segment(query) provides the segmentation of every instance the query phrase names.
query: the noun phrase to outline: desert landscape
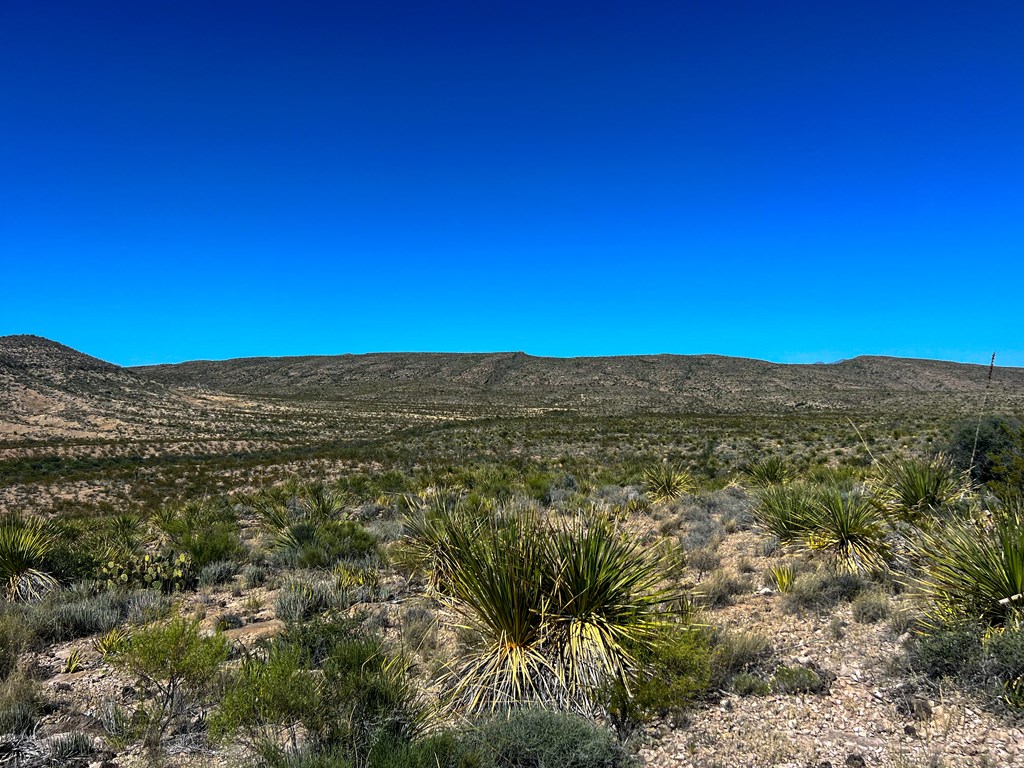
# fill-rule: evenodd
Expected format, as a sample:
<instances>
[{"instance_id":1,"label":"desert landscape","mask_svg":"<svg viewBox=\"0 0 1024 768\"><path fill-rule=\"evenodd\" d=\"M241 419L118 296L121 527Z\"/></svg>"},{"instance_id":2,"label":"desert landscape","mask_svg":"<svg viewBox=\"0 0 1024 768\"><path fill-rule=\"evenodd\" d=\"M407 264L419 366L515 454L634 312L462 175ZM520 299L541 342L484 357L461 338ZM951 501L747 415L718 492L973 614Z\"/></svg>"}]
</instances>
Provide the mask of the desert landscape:
<instances>
[{"instance_id":1,"label":"desert landscape","mask_svg":"<svg viewBox=\"0 0 1024 768\"><path fill-rule=\"evenodd\" d=\"M831 364L783 365L710 355L557 359L511 354L389 354L247 359L122 368L35 335L0 337L0 676L0 764L24 766L685 766L949 768L1024 765L1023 493L1024 489L1024 369L873 356Z\"/></svg>"}]
</instances>

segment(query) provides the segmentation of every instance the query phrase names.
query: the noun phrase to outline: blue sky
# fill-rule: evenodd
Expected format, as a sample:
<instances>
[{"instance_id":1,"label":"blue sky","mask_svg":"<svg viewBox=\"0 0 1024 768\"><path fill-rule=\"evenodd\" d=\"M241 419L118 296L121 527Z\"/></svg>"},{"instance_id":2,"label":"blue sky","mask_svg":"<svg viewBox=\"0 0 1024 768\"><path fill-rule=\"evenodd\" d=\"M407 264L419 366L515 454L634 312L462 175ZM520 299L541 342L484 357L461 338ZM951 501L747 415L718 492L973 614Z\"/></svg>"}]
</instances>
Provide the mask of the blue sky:
<instances>
[{"instance_id":1,"label":"blue sky","mask_svg":"<svg viewBox=\"0 0 1024 768\"><path fill-rule=\"evenodd\" d=\"M0 333L37 333L122 365L239 356L389 351L523 351L558 356L648 353L717 353L799 363L884 353L985 363L993 350L1002 365L1024 365L1021 288L1024 282L1024 5L1018 2L536 2L487 0L461 3L59 2L5 0L0 18Z\"/></svg>"}]
</instances>

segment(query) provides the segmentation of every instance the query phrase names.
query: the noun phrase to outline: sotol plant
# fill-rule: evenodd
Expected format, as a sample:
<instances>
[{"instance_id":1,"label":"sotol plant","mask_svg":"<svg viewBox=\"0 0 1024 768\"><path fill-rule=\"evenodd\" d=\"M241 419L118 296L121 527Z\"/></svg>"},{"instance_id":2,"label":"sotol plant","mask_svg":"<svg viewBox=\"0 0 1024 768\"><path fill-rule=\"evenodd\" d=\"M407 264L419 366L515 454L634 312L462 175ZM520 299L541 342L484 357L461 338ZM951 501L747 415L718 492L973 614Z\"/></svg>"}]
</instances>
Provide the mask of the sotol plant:
<instances>
[{"instance_id":1,"label":"sotol plant","mask_svg":"<svg viewBox=\"0 0 1024 768\"><path fill-rule=\"evenodd\" d=\"M0 520L0 592L7 601L29 601L38 599L58 587L58 582L53 576L43 570L48 556L56 545L56 537L46 522L16 515L8 515Z\"/></svg>"},{"instance_id":2,"label":"sotol plant","mask_svg":"<svg viewBox=\"0 0 1024 768\"><path fill-rule=\"evenodd\" d=\"M543 522L531 513L494 516L485 526L455 526L448 534L451 579L444 596L479 639L446 678L453 705L472 714L528 704L555 705L582 712L593 711L599 691L612 683L620 683L628 689L639 667L636 650L653 644L671 616L662 610L674 596L661 587L664 563L618 533L608 521L591 515L558 525Z\"/></svg>"},{"instance_id":3,"label":"sotol plant","mask_svg":"<svg viewBox=\"0 0 1024 768\"><path fill-rule=\"evenodd\" d=\"M964 619L981 621L991 625L1003 625L1010 617L1024 612L1024 527L1024 509L1014 505L1005 505L991 511L991 518L981 515L972 518L947 521L923 531L913 547L915 557L921 565L920 584L934 599L931 618L940 622L956 622Z\"/></svg>"},{"instance_id":4,"label":"sotol plant","mask_svg":"<svg viewBox=\"0 0 1024 768\"><path fill-rule=\"evenodd\" d=\"M644 482L648 498L655 503L665 503L673 501L686 493L692 492L696 487L689 473L670 464L663 464L647 470L644 474Z\"/></svg>"}]
</instances>

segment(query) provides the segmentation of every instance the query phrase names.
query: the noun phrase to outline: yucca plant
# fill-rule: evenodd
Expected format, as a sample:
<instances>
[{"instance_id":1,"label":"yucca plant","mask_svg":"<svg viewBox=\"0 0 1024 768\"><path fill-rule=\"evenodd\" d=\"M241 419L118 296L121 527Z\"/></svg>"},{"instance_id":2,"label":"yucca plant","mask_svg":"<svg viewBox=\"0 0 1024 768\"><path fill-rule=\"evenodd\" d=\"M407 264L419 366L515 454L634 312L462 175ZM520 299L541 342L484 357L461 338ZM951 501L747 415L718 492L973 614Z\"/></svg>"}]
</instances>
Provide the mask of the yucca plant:
<instances>
[{"instance_id":1,"label":"yucca plant","mask_svg":"<svg viewBox=\"0 0 1024 768\"><path fill-rule=\"evenodd\" d=\"M659 587L663 574L662 563L616 531L609 521L590 516L561 525L544 524L535 514L524 512L491 519L485 527L458 526L450 532L451 581L446 600L480 639L446 677L453 705L471 714L532 704L555 705L580 712L593 712L599 691L610 683L628 684L637 670L635 650L655 642L660 629L671 620L668 606L674 596Z\"/></svg>"},{"instance_id":2,"label":"yucca plant","mask_svg":"<svg viewBox=\"0 0 1024 768\"><path fill-rule=\"evenodd\" d=\"M790 479L790 469L780 456L770 456L763 459L749 463L742 470L753 485L764 488L785 483Z\"/></svg>"},{"instance_id":3,"label":"yucca plant","mask_svg":"<svg viewBox=\"0 0 1024 768\"><path fill-rule=\"evenodd\" d=\"M305 518L312 521L324 521L337 518L344 507L344 500L342 496L332 490L322 483L313 483L303 487L298 496L298 501L297 505L299 513Z\"/></svg>"},{"instance_id":4,"label":"yucca plant","mask_svg":"<svg viewBox=\"0 0 1024 768\"><path fill-rule=\"evenodd\" d=\"M773 535L782 543L791 543L806 535L814 515L818 497L814 489L804 484L796 484L785 486L777 485L766 488L757 493L757 502L752 512L756 522L763 532Z\"/></svg>"},{"instance_id":5,"label":"yucca plant","mask_svg":"<svg viewBox=\"0 0 1024 768\"><path fill-rule=\"evenodd\" d=\"M887 530L882 516L876 505L866 496L856 492L844 493L834 488L822 490L811 508L811 516L805 536L805 547L811 551L824 554L830 559L836 570L842 573L859 574L884 570L887 564L888 546L886 539Z\"/></svg>"},{"instance_id":6,"label":"yucca plant","mask_svg":"<svg viewBox=\"0 0 1024 768\"><path fill-rule=\"evenodd\" d=\"M794 567L791 563L781 563L770 568L770 574L777 588L780 593L790 593L794 585L796 574Z\"/></svg>"},{"instance_id":7,"label":"yucca plant","mask_svg":"<svg viewBox=\"0 0 1024 768\"><path fill-rule=\"evenodd\" d=\"M1021 509L1003 506L991 511L990 516L980 515L973 518L945 520L921 532L912 545L912 552L921 569L917 582L934 599L929 618L936 623L954 623L965 620L979 620L990 625L1002 625L1010 618L1024 613L1024 516Z\"/></svg>"},{"instance_id":8,"label":"yucca plant","mask_svg":"<svg viewBox=\"0 0 1024 768\"><path fill-rule=\"evenodd\" d=\"M644 482L648 498L654 503L666 503L676 500L684 494L692 492L696 486L690 474L684 470L666 463L649 469L644 472Z\"/></svg>"},{"instance_id":9,"label":"yucca plant","mask_svg":"<svg viewBox=\"0 0 1024 768\"><path fill-rule=\"evenodd\" d=\"M409 571L425 579L429 588L434 591L446 592L451 585L451 574L456 565L454 549L456 539L467 533L473 534L482 524L481 510L466 503L466 496L456 491L442 491L425 498L412 495L403 496L403 504L407 510L403 520L405 536L395 550L395 560Z\"/></svg>"},{"instance_id":10,"label":"yucca plant","mask_svg":"<svg viewBox=\"0 0 1024 768\"><path fill-rule=\"evenodd\" d=\"M569 688L582 693L593 691L610 680L623 683L628 691L630 679L636 671L636 661L629 649L653 645L666 619L658 612L677 595L659 586L668 567L664 558L647 554L636 539L628 539L605 519L595 516L580 516L560 527L547 539L549 567L554 566L554 582L545 617L556 646L562 650L559 664Z\"/></svg>"},{"instance_id":11,"label":"yucca plant","mask_svg":"<svg viewBox=\"0 0 1024 768\"><path fill-rule=\"evenodd\" d=\"M889 516L896 519L912 521L949 508L965 495L969 487L967 474L958 472L946 456L940 454L927 459L899 458L879 466L870 484L875 497Z\"/></svg>"},{"instance_id":12,"label":"yucca plant","mask_svg":"<svg viewBox=\"0 0 1024 768\"><path fill-rule=\"evenodd\" d=\"M57 538L50 525L44 521L34 518L27 518L11 514L0 519L0 592L7 601L31 601L39 599L59 586L57 580L49 573L43 570L48 556L56 546Z\"/></svg>"}]
</instances>

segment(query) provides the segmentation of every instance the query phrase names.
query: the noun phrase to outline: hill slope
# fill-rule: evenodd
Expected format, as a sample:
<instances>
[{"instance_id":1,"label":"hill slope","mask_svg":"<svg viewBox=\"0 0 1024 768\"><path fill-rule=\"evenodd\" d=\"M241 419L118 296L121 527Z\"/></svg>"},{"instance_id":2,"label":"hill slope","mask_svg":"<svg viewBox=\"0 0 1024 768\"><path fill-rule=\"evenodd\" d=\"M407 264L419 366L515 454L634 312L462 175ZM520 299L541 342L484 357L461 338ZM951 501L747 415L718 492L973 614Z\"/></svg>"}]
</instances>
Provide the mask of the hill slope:
<instances>
[{"instance_id":1,"label":"hill slope","mask_svg":"<svg viewBox=\"0 0 1024 768\"><path fill-rule=\"evenodd\" d=\"M23 438L34 439L120 437L152 431L156 425L191 409L198 400L194 395L180 392L137 373L84 354L64 345L37 336L16 335L0 337L0 438Z\"/></svg>"},{"instance_id":2,"label":"hill slope","mask_svg":"<svg viewBox=\"0 0 1024 768\"><path fill-rule=\"evenodd\" d=\"M794 409L839 410L930 408L956 409L979 403L986 385L988 367L937 361L876 357L863 357L835 364L783 365L742 358L667 355L623 357L545 358L516 353L470 354L413 353L382 353L378 354L200 361L135 369L146 376L174 386L196 386L241 394L289 398L373 400L398 403L416 400L465 404L467 399L619 413L647 410L706 412L782 411ZM989 401L1017 410L1024 406L1024 368L997 368Z\"/></svg>"}]
</instances>

